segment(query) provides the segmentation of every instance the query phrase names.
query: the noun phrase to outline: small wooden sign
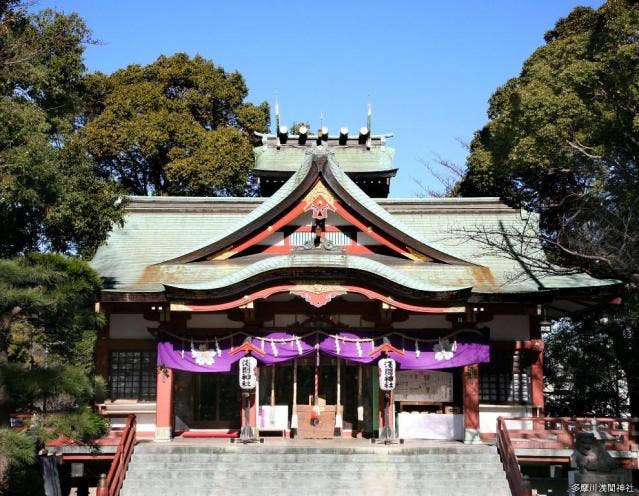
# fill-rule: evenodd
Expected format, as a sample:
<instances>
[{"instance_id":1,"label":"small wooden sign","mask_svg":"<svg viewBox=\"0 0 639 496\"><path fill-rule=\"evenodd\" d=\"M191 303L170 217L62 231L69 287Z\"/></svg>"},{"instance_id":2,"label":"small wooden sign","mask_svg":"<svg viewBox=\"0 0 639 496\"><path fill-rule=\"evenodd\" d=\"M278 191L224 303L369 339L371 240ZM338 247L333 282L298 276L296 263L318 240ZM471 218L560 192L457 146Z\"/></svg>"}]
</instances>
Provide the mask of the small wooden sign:
<instances>
[{"instance_id":1,"label":"small wooden sign","mask_svg":"<svg viewBox=\"0 0 639 496\"><path fill-rule=\"evenodd\" d=\"M397 374L397 383L395 391L395 401L428 402L453 402L453 374L448 372L434 371L399 371Z\"/></svg>"}]
</instances>

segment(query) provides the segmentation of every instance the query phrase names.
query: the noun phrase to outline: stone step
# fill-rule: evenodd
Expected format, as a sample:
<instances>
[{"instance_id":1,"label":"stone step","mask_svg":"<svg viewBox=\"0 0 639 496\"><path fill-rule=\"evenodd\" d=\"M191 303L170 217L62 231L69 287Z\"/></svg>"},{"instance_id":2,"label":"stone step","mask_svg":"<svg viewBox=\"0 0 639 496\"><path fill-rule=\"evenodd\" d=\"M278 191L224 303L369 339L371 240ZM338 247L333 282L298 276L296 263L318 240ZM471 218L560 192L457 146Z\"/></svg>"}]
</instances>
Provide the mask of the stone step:
<instances>
[{"instance_id":1,"label":"stone step","mask_svg":"<svg viewBox=\"0 0 639 496\"><path fill-rule=\"evenodd\" d=\"M308 490L320 495L341 496L387 496L391 495L416 496L512 496L509 488L475 488L471 490L463 488L455 489L451 487L425 488L405 487L401 488L393 487L381 487L377 485L373 487L354 486L350 487L335 487L309 488ZM291 487L282 487L264 488L260 486L254 487L212 488L189 488L187 496L237 496L263 494L273 494L279 496L300 496L301 492L299 486ZM125 488L121 491L120 496L185 496L185 491L181 488L171 489L163 488L161 492L147 486L146 488L137 488L130 491ZM307 492L306 486L303 493Z\"/></svg>"},{"instance_id":2,"label":"stone step","mask_svg":"<svg viewBox=\"0 0 639 496\"><path fill-rule=\"evenodd\" d=\"M390 494L416 494L434 496L439 494L449 496L459 495L488 496L495 496L499 494L509 494L507 482L498 480L489 480L482 482L439 481L435 483L411 481L407 482L384 479L361 481L335 482L330 480L298 480L296 484L262 479L222 484L217 484L206 481L157 481L151 484L147 481L126 481L122 496L145 496L145 494L156 496L174 494L193 496L200 494L218 495L223 494L300 494L318 494L322 495L347 494L351 496L377 494L383 495Z\"/></svg>"},{"instance_id":3,"label":"stone step","mask_svg":"<svg viewBox=\"0 0 639 496\"><path fill-rule=\"evenodd\" d=\"M462 445L417 447L382 446L336 447L245 445L216 445L143 443L136 446L120 496L200 496L274 494L278 496L321 495L342 496L380 496L398 494L405 496L459 496L463 495L484 496L508 496L510 492L496 448L489 446L466 446Z\"/></svg>"},{"instance_id":4,"label":"stone step","mask_svg":"<svg viewBox=\"0 0 639 496\"><path fill-rule=\"evenodd\" d=\"M319 464L346 463L407 463L444 463L449 462L458 463L470 462L483 463L499 463L499 456L495 454L470 455L450 454L426 455L391 455L379 454L331 455L325 454L315 455L301 454L281 455L249 453L239 455L198 453L194 454L152 454L140 453L136 450L133 455L134 459L143 459L148 462L175 462L214 463L225 461L232 463L244 463L261 462L267 460L278 460L285 463L315 463Z\"/></svg>"},{"instance_id":5,"label":"stone step","mask_svg":"<svg viewBox=\"0 0 639 496\"><path fill-rule=\"evenodd\" d=\"M229 454L248 453L271 454L331 454L336 455L359 454L385 454L408 455L461 454L471 455L496 453L496 449L491 446L474 446L462 445L439 447L430 447L408 448L377 446L350 448L340 447L294 447L259 445L227 445L219 446L181 445L158 443L141 443L136 446L135 451L141 453L171 454L184 453L190 454L203 453L220 453Z\"/></svg>"},{"instance_id":6,"label":"stone step","mask_svg":"<svg viewBox=\"0 0 639 496\"><path fill-rule=\"evenodd\" d=\"M366 483L376 480L392 480L399 485L424 484L434 487L444 485L469 488L494 486L496 484L508 485L504 473L500 478L493 475L487 477L453 478L451 474L427 475L423 477L415 476L399 479L392 473L377 474L373 477L349 477L350 474L341 474L333 472L324 475L318 474L290 473L288 478L271 475L267 473L251 474L246 472L242 474L229 473L223 474L215 474L221 477L197 477L193 474L189 475L181 474L177 477L167 478L162 475L157 474L153 477L140 478L136 477L126 477L125 483L128 487L149 485L150 481L158 487L168 487L173 486L187 488L193 487L197 488L203 484L211 483L222 484L227 483L245 485L255 484L266 487L270 484L278 485L287 482L301 482L305 488L308 484L340 485L344 484L349 485Z\"/></svg>"},{"instance_id":7,"label":"stone step","mask_svg":"<svg viewBox=\"0 0 639 496\"><path fill-rule=\"evenodd\" d=\"M161 462L149 463L144 460L130 464L129 473L135 473L149 471L213 471L217 472L234 471L259 471L263 472L276 471L285 471L324 472L341 466L333 464L295 464L269 460L259 463L244 463L240 464L227 462L209 463L183 463ZM419 471L425 473L433 473L442 472L449 473L455 470L497 472L503 471L501 463L462 463L416 464L412 463L394 464L389 464L381 462L369 463L354 463L343 465L349 469L339 468L339 471L348 470L349 472L372 471L380 472L386 470L396 472L408 472Z\"/></svg>"},{"instance_id":8,"label":"stone step","mask_svg":"<svg viewBox=\"0 0 639 496\"><path fill-rule=\"evenodd\" d=\"M229 468L222 470L196 470L184 469L179 471L167 469L163 472L138 470L127 473L127 480L158 479L158 473L162 473L161 481L179 479L192 480L242 480L263 477L275 476L280 480L300 479L305 480L309 478L329 478L334 481L341 480L357 480L374 478L380 473L379 469L367 469L353 470L349 467L342 471L338 470L296 470L295 468L275 470L267 470L261 467L253 470L233 470ZM466 480L470 478L474 480L492 479L504 476L503 471L492 470L470 471L460 467L459 472L427 471L422 471L417 467L410 467L410 470L401 470L393 469L385 470L386 474L399 477L408 477L413 480L445 481L450 480Z\"/></svg>"}]
</instances>

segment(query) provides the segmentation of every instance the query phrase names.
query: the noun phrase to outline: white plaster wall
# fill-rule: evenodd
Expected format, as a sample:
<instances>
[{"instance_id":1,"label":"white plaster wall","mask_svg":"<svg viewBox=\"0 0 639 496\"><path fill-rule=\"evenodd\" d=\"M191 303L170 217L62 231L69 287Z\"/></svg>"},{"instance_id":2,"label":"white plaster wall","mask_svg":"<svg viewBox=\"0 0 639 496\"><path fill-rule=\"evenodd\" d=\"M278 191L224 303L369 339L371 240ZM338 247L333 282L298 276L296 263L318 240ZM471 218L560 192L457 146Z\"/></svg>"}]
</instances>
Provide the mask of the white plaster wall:
<instances>
[{"instance_id":1,"label":"white plaster wall","mask_svg":"<svg viewBox=\"0 0 639 496\"><path fill-rule=\"evenodd\" d=\"M494 341L509 341L526 340L530 339L530 323L529 316L525 315L497 315L490 321L485 324L490 330L490 339Z\"/></svg>"},{"instance_id":2,"label":"white plaster wall","mask_svg":"<svg viewBox=\"0 0 639 496\"><path fill-rule=\"evenodd\" d=\"M492 405L480 404L479 410L480 424L480 433L496 433L497 418L500 416L507 417L532 416L532 406L526 405ZM531 422L521 421L513 421L507 423L507 427L511 429L532 429Z\"/></svg>"},{"instance_id":3,"label":"white plaster wall","mask_svg":"<svg viewBox=\"0 0 639 496\"><path fill-rule=\"evenodd\" d=\"M213 313L209 314L203 313L196 313L191 315L187 322L187 328L240 328L244 326L244 323L238 321L234 321L228 318L226 314L218 313Z\"/></svg>"},{"instance_id":4,"label":"white plaster wall","mask_svg":"<svg viewBox=\"0 0 639 496\"><path fill-rule=\"evenodd\" d=\"M156 416L155 412L151 413L136 413L136 431L143 432L155 432L156 424ZM123 429L126 422L126 417L113 417L109 419L109 423L112 428L116 428Z\"/></svg>"},{"instance_id":5,"label":"white plaster wall","mask_svg":"<svg viewBox=\"0 0 639 496\"><path fill-rule=\"evenodd\" d=\"M391 327L398 329L451 329L452 323L446 319L446 315L410 315L406 321L393 323Z\"/></svg>"},{"instance_id":6,"label":"white plaster wall","mask_svg":"<svg viewBox=\"0 0 639 496\"><path fill-rule=\"evenodd\" d=\"M109 337L112 339L154 339L147 329L149 327L157 327L160 323L147 320L140 314L110 314Z\"/></svg>"}]
</instances>

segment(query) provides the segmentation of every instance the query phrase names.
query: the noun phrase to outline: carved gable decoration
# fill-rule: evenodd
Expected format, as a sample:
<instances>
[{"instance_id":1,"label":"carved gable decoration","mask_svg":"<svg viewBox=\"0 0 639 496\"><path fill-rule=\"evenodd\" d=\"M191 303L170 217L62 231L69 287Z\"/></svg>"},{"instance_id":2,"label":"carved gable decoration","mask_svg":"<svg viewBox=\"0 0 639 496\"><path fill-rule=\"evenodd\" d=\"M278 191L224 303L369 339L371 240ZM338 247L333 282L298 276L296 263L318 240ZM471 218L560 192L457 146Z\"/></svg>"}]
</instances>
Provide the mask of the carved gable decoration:
<instances>
[{"instance_id":1,"label":"carved gable decoration","mask_svg":"<svg viewBox=\"0 0 639 496\"><path fill-rule=\"evenodd\" d=\"M328 215L329 210L336 212L336 201L333 195L324 184L323 182L318 181L304 198L302 201L304 212L311 211L312 217L314 219L326 219Z\"/></svg>"}]
</instances>

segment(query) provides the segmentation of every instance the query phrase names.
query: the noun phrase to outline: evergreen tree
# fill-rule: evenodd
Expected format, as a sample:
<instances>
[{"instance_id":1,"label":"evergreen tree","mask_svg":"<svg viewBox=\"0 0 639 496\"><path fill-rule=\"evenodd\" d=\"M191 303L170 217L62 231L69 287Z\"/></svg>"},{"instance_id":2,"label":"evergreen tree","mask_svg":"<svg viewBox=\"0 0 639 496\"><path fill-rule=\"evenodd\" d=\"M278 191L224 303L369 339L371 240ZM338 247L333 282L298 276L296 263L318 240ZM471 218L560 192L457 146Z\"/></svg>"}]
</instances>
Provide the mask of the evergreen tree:
<instances>
[{"instance_id":1,"label":"evergreen tree","mask_svg":"<svg viewBox=\"0 0 639 496\"><path fill-rule=\"evenodd\" d=\"M269 119L269 105L265 102L257 106L244 102L249 90L239 72L229 73L200 56L190 57L182 52L169 57L163 55L147 66L131 65L108 76L100 73L89 75L85 80L88 104L83 115L84 124L76 144L87 151L94 161L98 172L103 178L115 178L130 194L214 195L243 194L247 187L247 180L254 161L252 149L254 131L267 131Z\"/></svg>"},{"instance_id":2,"label":"evergreen tree","mask_svg":"<svg viewBox=\"0 0 639 496\"><path fill-rule=\"evenodd\" d=\"M629 0L609 0L598 9L577 7L545 34L545 43L525 61L520 75L508 81L490 97L488 113L489 121L471 141L466 174L453 192L466 196L500 196L510 205L539 213L541 228L534 236L540 236L551 261L574 270L584 270L595 276L614 278L625 283L624 304L615 309L609 307L609 323L604 325L591 315L576 317L572 324L564 324L549 337L547 374L552 386L560 390L575 386L581 394L559 400L556 413L584 411L583 404L601 405L594 413L603 414L621 410L608 403L604 407L597 388L579 389L577 381L568 387L570 376L576 381L594 372L604 378L610 376L589 340L615 343L602 349L627 382L627 395L633 416L639 416L639 192L639 54L637 42L639 27L639 4ZM566 375L554 369L561 363L567 364ZM556 266L542 263L544 269L554 271ZM579 346L562 346L573 339ZM530 234L520 233L523 245ZM540 261L525 260L532 265Z\"/></svg>"}]
</instances>

